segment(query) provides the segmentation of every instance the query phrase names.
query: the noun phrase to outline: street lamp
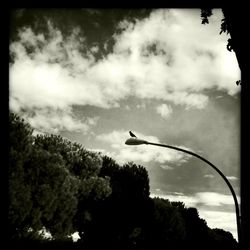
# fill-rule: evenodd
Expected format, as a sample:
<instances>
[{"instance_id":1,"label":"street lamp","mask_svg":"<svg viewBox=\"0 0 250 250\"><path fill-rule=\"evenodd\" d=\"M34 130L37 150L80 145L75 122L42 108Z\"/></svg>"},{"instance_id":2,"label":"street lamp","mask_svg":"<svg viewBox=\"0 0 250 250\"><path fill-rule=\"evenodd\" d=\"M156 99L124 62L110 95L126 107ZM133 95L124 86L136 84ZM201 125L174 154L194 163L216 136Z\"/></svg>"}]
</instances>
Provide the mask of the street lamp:
<instances>
[{"instance_id":1,"label":"street lamp","mask_svg":"<svg viewBox=\"0 0 250 250\"><path fill-rule=\"evenodd\" d=\"M240 219L239 206L236 195L234 191L232 186L224 174L215 166L210 162L204 158L197 154L193 152L180 148L173 146L162 144L155 143L149 142L145 140L140 139L136 137L132 137L128 139L127 139L125 143L127 145L140 145L142 144L151 145L169 148L186 153L196 157L203 161L209 165L221 176L228 186L230 190L234 200L236 216L237 228L238 237L238 241L239 243L241 242L240 239L241 234L240 229L241 231L240 223Z\"/></svg>"}]
</instances>

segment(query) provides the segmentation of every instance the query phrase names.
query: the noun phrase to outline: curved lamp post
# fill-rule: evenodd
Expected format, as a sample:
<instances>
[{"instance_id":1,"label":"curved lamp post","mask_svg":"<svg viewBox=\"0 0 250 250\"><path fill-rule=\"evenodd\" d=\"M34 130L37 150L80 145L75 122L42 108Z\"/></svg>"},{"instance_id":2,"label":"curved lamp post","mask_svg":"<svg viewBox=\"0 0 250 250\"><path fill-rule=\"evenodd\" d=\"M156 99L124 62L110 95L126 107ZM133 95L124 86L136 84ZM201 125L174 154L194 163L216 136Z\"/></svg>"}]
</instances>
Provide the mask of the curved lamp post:
<instances>
[{"instance_id":1,"label":"curved lamp post","mask_svg":"<svg viewBox=\"0 0 250 250\"><path fill-rule=\"evenodd\" d=\"M151 145L169 148L186 153L196 157L205 162L209 165L221 176L228 186L230 190L234 200L236 216L237 226L238 240L239 244L241 242L240 239L241 234L240 231L241 230L240 223L240 219L239 206L236 195L234 191L232 186L224 174L215 166L210 162L204 158L197 154L187 150L180 148L168 145L155 143L149 142L145 140L140 139L136 137L134 137L126 140L125 144L128 145L140 145L142 144Z\"/></svg>"}]
</instances>

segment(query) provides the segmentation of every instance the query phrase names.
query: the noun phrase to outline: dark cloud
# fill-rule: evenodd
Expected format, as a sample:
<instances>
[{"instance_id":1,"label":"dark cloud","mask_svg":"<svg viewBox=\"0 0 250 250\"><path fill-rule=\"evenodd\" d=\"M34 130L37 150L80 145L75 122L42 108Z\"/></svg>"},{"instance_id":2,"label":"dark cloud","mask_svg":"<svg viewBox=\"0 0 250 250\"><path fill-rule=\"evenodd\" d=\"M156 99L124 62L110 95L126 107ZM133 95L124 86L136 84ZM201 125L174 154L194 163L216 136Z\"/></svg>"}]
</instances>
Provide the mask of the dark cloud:
<instances>
[{"instance_id":1,"label":"dark cloud","mask_svg":"<svg viewBox=\"0 0 250 250\"><path fill-rule=\"evenodd\" d=\"M84 8L80 9L74 8L66 8L68 9L60 8L28 8L24 9L15 9L11 12L10 35L10 40L13 41L17 39L18 31L23 28L28 27L32 28L37 33L43 33L46 37L49 33L47 26L47 22L50 21L54 26L62 32L63 36L69 36L74 28L79 27L82 31L86 41L87 46L92 46L96 43L100 48L100 52L96 54L96 58L101 58L109 53L112 49L114 42L113 35L116 32L120 33L117 29L117 24L123 20L127 20L131 22L137 20L147 17L150 13L152 9L96 9Z\"/></svg>"}]
</instances>

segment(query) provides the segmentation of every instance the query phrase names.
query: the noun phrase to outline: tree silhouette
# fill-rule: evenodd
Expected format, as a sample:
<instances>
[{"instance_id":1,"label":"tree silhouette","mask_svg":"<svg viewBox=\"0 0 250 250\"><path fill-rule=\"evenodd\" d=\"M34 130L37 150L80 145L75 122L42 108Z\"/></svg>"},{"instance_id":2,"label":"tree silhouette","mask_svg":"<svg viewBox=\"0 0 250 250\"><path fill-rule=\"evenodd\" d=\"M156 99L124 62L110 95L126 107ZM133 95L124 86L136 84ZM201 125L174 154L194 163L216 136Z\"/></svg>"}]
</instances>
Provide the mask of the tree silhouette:
<instances>
[{"instance_id":1,"label":"tree silhouette","mask_svg":"<svg viewBox=\"0 0 250 250\"><path fill-rule=\"evenodd\" d=\"M38 243L46 249L58 247L66 249L80 247L87 249L103 248L112 249L160 249L164 246L170 249L184 247L201 247L205 244L213 248L217 246L231 248L237 247L237 242L233 239L232 234L221 229L210 229L204 220L200 218L196 208L186 208L183 202L173 202L160 198L151 198L148 173L144 167L131 162L125 164L121 166L115 162L112 158L88 151L79 144L73 143L59 136L53 135L42 135L32 136L32 127L15 114L10 113L10 157L9 180L9 232L12 242L17 242L17 248L20 248L20 241L24 240L33 249L38 247ZM48 242L42 237L39 230L45 229L52 234L53 240ZM81 238L77 244L71 243L69 236L77 230Z\"/></svg>"},{"instance_id":2,"label":"tree silhouette","mask_svg":"<svg viewBox=\"0 0 250 250\"><path fill-rule=\"evenodd\" d=\"M87 246L103 247L107 247L110 249L120 249L132 247L136 241L140 241L143 228L148 215L149 187L149 183L148 174L145 168L132 163L128 163L123 166L119 166L114 160L108 157L104 156L101 170L99 174L101 177L110 179L110 183L112 190L112 194L107 199L93 203L92 212L92 220L87 230L85 230L83 240Z\"/></svg>"},{"instance_id":3,"label":"tree silhouette","mask_svg":"<svg viewBox=\"0 0 250 250\"><path fill-rule=\"evenodd\" d=\"M177 241L184 241L186 233L185 222L182 217L180 213L176 207L171 205L171 201L159 198L154 198L153 200L154 204L154 208L152 224L150 224L150 231L149 235L150 239L148 244L152 247L151 248L159 249L163 246L169 247L173 245L177 245Z\"/></svg>"},{"instance_id":4,"label":"tree silhouette","mask_svg":"<svg viewBox=\"0 0 250 250\"><path fill-rule=\"evenodd\" d=\"M222 10L224 17L221 21L221 29L220 34L224 32L225 33L230 34L230 38L228 40L227 49L230 51L234 51L236 55L238 62L241 71L245 69L245 62L246 56L244 51L247 48L245 44L246 40L244 36L244 28L243 26L246 22L245 18L246 18L244 11L241 10L237 8L222 8ZM209 24L209 17L212 16L213 12L212 13L212 8L202 8L201 11L202 24ZM237 81L237 86L239 83L239 81Z\"/></svg>"},{"instance_id":5,"label":"tree silhouette","mask_svg":"<svg viewBox=\"0 0 250 250\"><path fill-rule=\"evenodd\" d=\"M98 176L102 161L98 154L86 150L81 146L64 139L60 136L48 135L39 135L33 138L31 126L12 112L10 115L10 157L9 180L9 227L11 238L25 238L29 232L35 233L44 228L48 230L55 239L62 239L67 237L78 229L76 222L79 214L78 210L80 209L82 213L86 212L83 207L88 207L88 200L97 200L102 199L110 194L109 180Z\"/></svg>"},{"instance_id":6,"label":"tree silhouette","mask_svg":"<svg viewBox=\"0 0 250 250\"><path fill-rule=\"evenodd\" d=\"M25 222L30 213L32 207L31 192L31 187L25 183L26 174L23 167L24 163L28 160L31 154L32 146L32 129L29 124L25 123L24 120L15 114L11 113L9 117L9 136L10 140L9 155L9 173L8 177L9 181L9 212L8 216L9 222L9 235L13 236L20 237L20 231L27 230Z\"/></svg>"}]
</instances>

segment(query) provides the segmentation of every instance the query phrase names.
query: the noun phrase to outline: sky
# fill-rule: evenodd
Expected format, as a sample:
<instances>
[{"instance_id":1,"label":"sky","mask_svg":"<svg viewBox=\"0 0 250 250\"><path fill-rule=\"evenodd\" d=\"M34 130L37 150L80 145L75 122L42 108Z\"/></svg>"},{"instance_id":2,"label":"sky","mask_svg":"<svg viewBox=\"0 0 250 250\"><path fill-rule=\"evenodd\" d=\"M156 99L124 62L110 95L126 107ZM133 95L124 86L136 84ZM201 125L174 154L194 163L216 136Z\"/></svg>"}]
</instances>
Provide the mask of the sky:
<instances>
[{"instance_id":1,"label":"sky","mask_svg":"<svg viewBox=\"0 0 250 250\"><path fill-rule=\"evenodd\" d=\"M35 9L31 10L17 9L11 17L10 27L9 100L10 110L17 113L27 120L34 129L34 133L48 133L59 134L68 139L82 144L86 149L100 152L111 157L121 164L131 161L146 168L149 174L151 197L161 197L174 201L183 201L187 207L196 207L201 218L205 218L210 228L221 228L231 232L237 240L237 231L233 198L225 182L210 166L191 156L174 150L147 145L129 146L124 143L129 137L130 129L137 137L151 142L167 144L190 150L209 160L223 172L232 185L240 202L240 86L235 84L240 78L240 70L234 52L229 52L226 48L229 35L219 32L223 15L220 9L214 9L207 25L201 25L200 9L125 9Z\"/></svg>"}]
</instances>

